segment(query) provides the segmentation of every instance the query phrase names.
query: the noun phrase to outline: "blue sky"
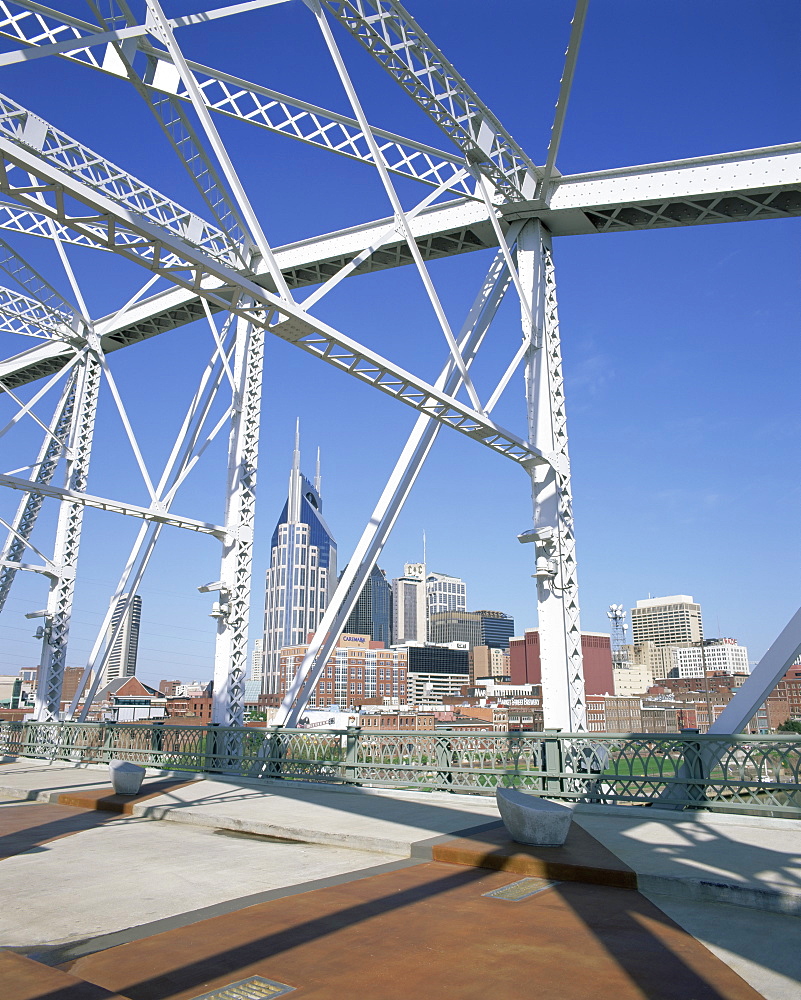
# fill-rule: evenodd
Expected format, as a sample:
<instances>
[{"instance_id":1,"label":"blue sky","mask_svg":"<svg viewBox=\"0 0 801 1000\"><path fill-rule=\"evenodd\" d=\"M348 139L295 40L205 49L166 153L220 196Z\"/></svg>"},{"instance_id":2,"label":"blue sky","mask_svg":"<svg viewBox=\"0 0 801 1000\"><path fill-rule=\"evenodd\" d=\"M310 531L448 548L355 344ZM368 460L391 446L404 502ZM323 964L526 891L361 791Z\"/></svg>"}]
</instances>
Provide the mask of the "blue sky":
<instances>
[{"instance_id":1,"label":"blue sky","mask_svg":"<svg viewBox=\"0 0 801 1000\"><path fill-rule=\"evenodd\" d=\"M605 631L608 604L681 592L701 602L707 635L734 635L758 659L799 604L799 223L798 219L558 239L555 247L570 437L583 627ZM801 10L796 3L596 2L591 4L558 164L563 174L797 141ZM295 419L301 417L304 469L311 475L316 447L322 448L325 514L345 564L415 419L411 410L277 340L267 343L252 639L258 635L269 539L285 495ZM465 578L470 606L513 613L519 629L537 624L531 550L515 540L532 518L527 477L512 464L445 428L380 561L391 578L420 556L426 531L429 568ZM408 2L413 15L535 161L543 163L573 6L564 2L496 2ZM219 127L271 243L275 246L391 214L374 170L239 123L221 120ZM184 204L198 208L198 199L144 104L128 85L50 58L3 69L2 91ZM179 33L186 56L346 114L350 112L307 8L292 2ZM166 529L145 584L139 673L144 680L208 678L212 671L214 622L198 585L219 575L217 542ZM401 269L347 281L319 307L318 316L433 380L445 359L446 345L415 273ZM212 346L208 329L198 323L112 355L110 361L150 464L162 462ZM116 515L87 511L69 664L82 665L139 523ZM335 31L371 123L446 148L447 140L349 36ZM144 503L147 496L107 394L103 395L89 492ZM92 250L69 252L93 317L117 309L149 276L144 270ZM38 662L38 646L23 613L46 604L45 578L20 574L0 623L0 673ZM429 269L453 326L459 326L492 255L481 252L434 263ZM173 509L188 516L220 521L223 501L224 443L220 438L182 490ZM519 312L508 295L477 369L478 392L486 397L519 342ZM4 471L32 461L39 434L30 420L0 441ZM8 239L64 292L69 290L54 251L40 240ZM520 376L496 409L497 420L522 434L526 424ZM54 512L48 504L34 540L44 551L51 542ZM428 191L405 181L397 186L407 208ZM19 496L0 496L0 517L12 517ZM31 342L7 336L5 354L23 351ZM202 9L169 2L171 17ZM63 5L88 20L86 4Z\"/></svg>"}]
</instances>

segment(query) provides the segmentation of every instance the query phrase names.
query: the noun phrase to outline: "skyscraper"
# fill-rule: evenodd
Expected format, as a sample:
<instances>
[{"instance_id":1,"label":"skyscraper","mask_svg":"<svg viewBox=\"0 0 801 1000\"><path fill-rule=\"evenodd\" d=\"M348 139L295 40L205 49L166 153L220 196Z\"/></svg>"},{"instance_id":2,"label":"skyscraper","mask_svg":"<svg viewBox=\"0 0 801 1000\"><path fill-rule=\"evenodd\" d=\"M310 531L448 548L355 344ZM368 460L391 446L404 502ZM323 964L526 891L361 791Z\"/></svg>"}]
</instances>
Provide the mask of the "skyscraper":
<instances>
[{"instance_id":1,"label":"skyscraper","mask_svg":"<svg viewBox=\"0 0 801 1000\"><path fill-rule=\"evenodd\" d=\"M319 453L314 485L300 471L299 426L296 431L292 468L289 479L288 498L272 538L270 567L266 577L264 632L264 690L268 693L277 692L280 673L280 650L284 647L306 644L308 633L315 630L330 600L336 585L336 544L322 516Z\"/></svg>"},{"instance_id":2,"label":"skyscraper","mask_svg":"<svg viewBox=\"0 0 801 1000\"><path fill-rule=\"evenodd\" d=\"M392 585L393 643L398 644L411 641L426 642L427 634L425 563L404 564L404 577L393 579Z\"/></svg>"},{"instance_id":3,"label":"skyscraper","mask_svg":"<svg viewBox=\"0 0 801 1000\"><path fill-rule=\"evenodd\" d=\"M687 644L704 640L700 605L694 602L692 596L684 595L675 595L667 597L639 600L631 611L632 643L651 642L657 647Z\"/></svg>"},{"instance_id":4,"label":"skyscraper","mask_svg":"<svg viewBox=\"0 0 801 1000\"><path fill-rule=\"evenodd\" d=\"M514 634L514 619L502 612L484 610L471 612L453 610L430 613L428 627L429 642L439 644L461 641L467 642L470 648L480 645L501 649L508 649L510 640Z\"/></svg>"},{"instance_id":5,"label":"skyscraper","mask_svg":"<svg viewBox=\"0 0 801 1000\"><path fill-rule=\"evenodd\" d=\"M119 628L111 647L104 672L103 685L118 678L135 675L136 668L142 601L138 595L133 596L126 612L125 607L129 594L123 594L116 602L109 627L109 638Z\"/></svg>"},{"instance_id":6,"label":"skyscraper","mask_svg":"<svg viewBox=\"0 0 801 1000\"><path fill-rule=\"evenodd\" d=\"M671 647L690 645L703 642L703 629L700 605L694 602L691 595L674 595L668 597L639 600L631 612L631 629L632 635L631 656L635 663L646 663L652 670L655 681L667 677L673 666Z\"/></svg>"},{"instance_id":7,"label":"skyscraper","mask_svg":"<svg viewBox=\"0 0 801 1000\"><path fill-rule=\"evenodd\" d=\"M251 662L250 681L257 682L260 690L264 671L264 659L263 638L260 638L255 641L251 656Z\"/></svg>"},{"instance_id":8,"label":"skyscraper","mask_svg":"<svg viewBox=\"0 0 801 1000\"><path fill-rule=\"evenodd\" d=\"M510 641L514 634L515 628L514 618L503 612L488 610L480 610L475 612L481 619L481 643L489 647L508 650Z\"/></svg>"},{"instance_id":9,"label":"skyscraper","mask_svg":"<svg viewBox=\"0 0 801 1000\"><path fill-rule=\"evenodd\" d=\"M429 642L436 644L445 644L453 642L466 642L470 648L481 644L481 620L478 614L471 612L453 610L430 613L428 626Z\"/></svg>"},{"instance_id":10,"label":"skyscraper","mask_svg":"<svg viewBox=\"0 0 801 1000\"><path fill-rule=\"evenodd\" d=\"M427 610L429 617L433 614L450 611L466 611L467 607L466 596L466 586L463 580L442 573L429 573L426 578Z\"/></svg>"},{"instance_id":11,"label":"skyscraper","mask_svg":"<svg viewBox=\"0 0 801 1000\"><path fill-rule=\"evenodd\" d=\"M392 644L392 589L383 570L376 566L362 589L356 604L344 627L344 633L370 635L374 641L382 642L386 647Z\"/></svg>"}]
</instances>

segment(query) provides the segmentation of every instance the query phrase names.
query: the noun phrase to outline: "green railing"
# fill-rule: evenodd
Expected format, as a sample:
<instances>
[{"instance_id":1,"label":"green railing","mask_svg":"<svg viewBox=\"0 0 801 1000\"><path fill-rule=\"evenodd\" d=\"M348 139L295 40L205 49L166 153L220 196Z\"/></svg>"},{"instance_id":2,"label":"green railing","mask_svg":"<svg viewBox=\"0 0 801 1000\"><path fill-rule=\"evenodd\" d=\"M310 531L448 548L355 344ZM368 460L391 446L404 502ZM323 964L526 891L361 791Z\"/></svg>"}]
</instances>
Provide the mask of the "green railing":
<instances>
[{"instance_id":1,"label":"green railing","mask_svg":"<svg viewBox=\"0 0 801 1000\"><path fill-rule=\"evenodd\" d=\"M158 768L245 777L489 794L498 786L514 787L551 798L604 804L664 806L801 818L801 735L719 736L687 734L614 734L411 732L375 732L354 728L342 731L252 729L211 726L173 726L156 723L4 723L0 723L0 755L89 763L123 759Z\"/></svg>"}]
</instances>

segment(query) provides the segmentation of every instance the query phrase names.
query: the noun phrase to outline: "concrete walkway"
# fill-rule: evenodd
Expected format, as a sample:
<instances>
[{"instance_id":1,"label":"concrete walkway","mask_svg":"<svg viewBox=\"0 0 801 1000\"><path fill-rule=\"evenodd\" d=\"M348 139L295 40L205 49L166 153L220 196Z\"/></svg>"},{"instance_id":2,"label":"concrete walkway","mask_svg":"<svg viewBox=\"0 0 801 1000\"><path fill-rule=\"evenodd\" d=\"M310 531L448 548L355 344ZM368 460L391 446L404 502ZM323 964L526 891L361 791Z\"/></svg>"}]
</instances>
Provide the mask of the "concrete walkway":
<instances>
[{"instance_id":1,"label":"concrete walkway","mask_svg":"<svg viewBox=\"0 0 801 1000\"><path fill-rule=\"evenodd\" d=\"M185 782L166 793L132 804L131 815L214 829L222 829L306 842L409 856L417 841L497 823L500 818L493 798L433 792L403 792L252 779L197 778L184 772L171 772L177 782ZM56 803L68 792L75 803L77 794L110 786L108 767L92 765L71 766L27 760L0 766L0 798ZM142 791L169 772L149 771Z\"/></svg>"},{"instance_id":2,"label":"concrete walkway","mask_svg":"<svg viewBox=\"0 0 801 1000\"><path fill-rule=\"evenodd\" d=\"M801 898L801 825L790 821L580 806L575 815L574 859L568 851L558 894L568 909L495 902L492 914L473 904L475 879L495 889L536 870L488 861L426 862L445 843L498 843L498 814L493 799L455 794L393 791L212 778L149 771L140 797L122 802L110 792L108 768L23 760L0 763L0 867L5 905L0 912L0 943L49 966L60 966L96 984L92 997L126 993L138 979L119 980L109 957L137 942L155 942L140 960L195 940L185 929L209 926L244 940L249 932L242 911L275 921L288 900L307 895L297 919L318 926L313 907L329 899L362 898L375 881L397 876L396 893L412 892L402 918L424 928L428 919L446 921L449 893L420 888L425 885L454 887L453 904L476 909L476 933L519 935L519 914L529 913L537 934L551 934L550 919L571 922L578 913L592 954L596 936L616 959L616 973L645 978L631 997L684 997L687 961L697 976L705 953L734 971L757 992L743 992L712 967L702 977L711 991L692 994L711 998L761 996L770 1000L796 1000L801 993L801 917L792 916ZM683 955L674 987L646 986L649 975L616 936L634 940L636 926L649 931L640 943L670 965L669 955ZM5 974L22 984L7 1000L32 1000L45 995L35 983L37 965L15 956ZM640 893L581 876L579 861L604 871L614 867L634 870ZM310 950L309 961L331 961L351 938L345 931L338 946L337 917L324 933L334 950ZM206 991L193 983L173 993L154 987L153 1000L193 998ZM502 1000L528 995L489 978L482 987ZM313 975L303 996L342 997ZM442 990L440 986L417 996L465 998L474 993ZM284 982L303 980L302 966L289 964ZM461 981L460 961L453 952L451 974ZM703 951L691 955L677 933ZM556 854L544 870L557 872ZM136 1000L152 994L136 986ZM536 952L547 966L548 953ZM381 998L395 995L384 987Z\"/></svg>"},{"instance_id":3,"label":"concrete walkway","mask_svg":"<svg viewBox=\"0 0 801 1000\"><path fill-rule=\"evenodd\" d=\"M711 900L801 916L801 821L763 818L727 814L674 812L652 809L630 809L586 806L578 809L574 819L588 832L638 873L638 886L641 891L695 901Z\"/></svg>"}]
</instances>

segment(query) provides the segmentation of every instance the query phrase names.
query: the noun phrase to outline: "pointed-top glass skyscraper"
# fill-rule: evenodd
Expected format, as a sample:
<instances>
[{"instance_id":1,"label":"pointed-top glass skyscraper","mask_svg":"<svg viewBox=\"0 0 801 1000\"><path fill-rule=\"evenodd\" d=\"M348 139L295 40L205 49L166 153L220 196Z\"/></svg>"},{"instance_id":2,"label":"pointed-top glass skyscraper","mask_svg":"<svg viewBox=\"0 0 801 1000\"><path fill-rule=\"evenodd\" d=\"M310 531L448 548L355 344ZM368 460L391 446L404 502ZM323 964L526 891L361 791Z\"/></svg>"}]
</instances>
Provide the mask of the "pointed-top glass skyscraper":
<instances>
[{"instance_id":1,"label":"pointed-top glass skyscraper","mask_svg":"<svg viewBox=\"0 0 801 1000\"><path fill-rule=\"evenodd\" d=\"M300 472L299 422L298 422L287 501L272 538L270 567L266 579L264 631L264 669L262 688L267 693L277 692L281 647L306 644L308 634L316 629L336 586L336 544L322 516L322 507L319 451L314 484Z\"/></svg>"}]
</instances>

